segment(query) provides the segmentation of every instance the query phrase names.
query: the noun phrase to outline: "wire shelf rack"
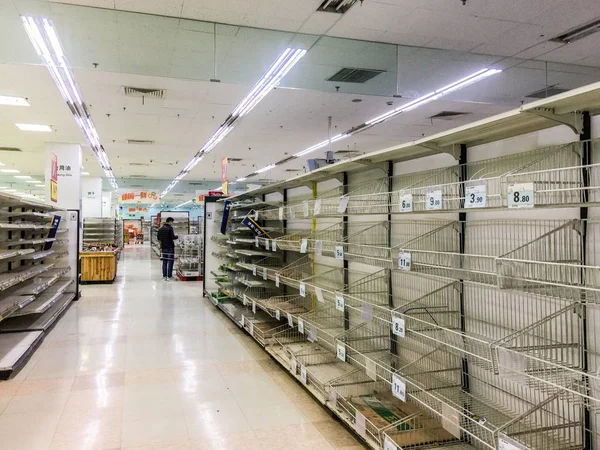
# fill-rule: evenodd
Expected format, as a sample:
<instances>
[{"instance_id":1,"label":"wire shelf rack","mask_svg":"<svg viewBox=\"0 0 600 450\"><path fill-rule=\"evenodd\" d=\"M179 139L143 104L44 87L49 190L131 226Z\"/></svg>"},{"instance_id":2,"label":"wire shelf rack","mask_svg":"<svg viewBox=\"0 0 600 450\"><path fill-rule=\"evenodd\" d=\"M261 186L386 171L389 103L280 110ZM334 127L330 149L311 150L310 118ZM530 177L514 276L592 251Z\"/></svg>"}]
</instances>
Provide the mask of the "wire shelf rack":
<instances>
[{"instance_id":1,"label":"wire shelf rack","mask_svg":"<svg viewBox=\"0 0 600 450\"><path fill-rule=\"evenodd\" d=\"M312 339L331 352L336 354L336 341L338 337L346 331L346 325L344 312L339 310L335 307L328 307L326 306L321 308L312 310L305 314L299 316L298 320L303 322L304 329L306 330L309 337L312 333Z\"/></svg>"}]
</instances>

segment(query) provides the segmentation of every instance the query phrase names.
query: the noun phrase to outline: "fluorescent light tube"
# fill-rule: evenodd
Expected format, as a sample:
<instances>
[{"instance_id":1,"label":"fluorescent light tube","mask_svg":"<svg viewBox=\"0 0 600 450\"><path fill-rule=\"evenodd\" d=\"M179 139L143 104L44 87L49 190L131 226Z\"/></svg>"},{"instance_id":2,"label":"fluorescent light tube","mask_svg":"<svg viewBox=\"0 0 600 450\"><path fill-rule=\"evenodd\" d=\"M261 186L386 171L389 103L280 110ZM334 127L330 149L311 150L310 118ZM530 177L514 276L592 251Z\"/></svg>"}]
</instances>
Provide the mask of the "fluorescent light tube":
<instances>
[{"instance_id":1,"label":"fluorescent light tube","mask_svg":"<svg viewBox=\"0 0 600 450\"><path fill-rule=\"evenodd\" d=\"M25 131L44 132L51 132L52 130L48 125L32 124L15 124L21 131Z\"/></svg>"},{"instance_id":2,"label":"fluorescent light tube","mask_svg":"<svg viewBox=\"0 0 600 450\"><path fill-rule=\"evenodd\" d=\"M183 206L192 202L192 200L189 200L181 204L176 206L175 208L179 208Z\"/></svg>"},{"instance_id":3,"label":"fluorescent light tube","mask_svg":"<svg viewBox=\"0 0 600 450\"><path fill-rule=\"evenodd\" d=\"M260 174L272 169L275 167L275 164L271 164L267 166L262 168L262 169L257 170L256 173Z\"/></svg>"},{"instance_id":4,"label":"fluorescent light tube","mask_svg":"<svg viewBox=\"0 0 600 450\"><path fill-rule=\"evenodd\" d=\"M16 169L0 169L0 172L5 173L19 173L20 171Z\"/></svg>"},{"instance_id":5,"label":"fluorescent light tube","mask_svg":"<svg viewBox=\"0 0 600 450\"><path fill-rule=\"evenodd\" d=\"M81 175L86 176L90 175L90 173L88 172L81 172Z\"/></svg>"},{"instance_id":6,"label":"fluorescent light tube","mask_svg":"<svg viewBox=\"0 0 600 450\"><path fill-rule=\"evenodd\" d=\"M208 153L214 149L233 129L239 120L246 115L275 87L279 84L281 80L307 52L305 49L297 49L287 48L275 61L253 87L216 131L203 145L174 180L180 180L186 176L200 161L203 155ZM170 185L162 192L161 197L170 191L174 187Z\"/></svg>"},{"instance_id":7,"label":"fluorescent light tube","mask_svg":"<svg viewBox=\"0 0 600 450\"><path fill-rule=\"evenodd\" d=\"M32 178L30 177L32 176L23 175L15 175L14 178L27 180Z\"/></svg>"},{"instance_id":8,"label":"fluorescent light tube","mask_svg":"<svg viewBox=\"0 0 600 450\"><path fill-rule=\"evenodd\" d=\"M27 183L39 184L43 182L36 180L35 180L25 180L26 184Z\"/></svg>"},{"instance_id":9,"label":"fluorescent light tube","mask_svg":"<svg viewBox=\"0 0 600 450\"><path fill-rule=\"evenodd\" d=\"M17 192L17 190L15 189L6 189L5 192Z\"/></svg>"},{"instance_id":10,"label":"fluorescent light tube","mask_svg":"<svg viewBox=\"0 0 600 450\"><path fill-rule=\"evenodd\" d=\"M240 178L235 181L237 182L242 182L247 180L247 179L245 176L244 178Z\"/></svg>"},{"instance_id":11,"label":"fluorescent light tube","mask_svg":"<svg viewBox=\"0 0 600 450\"><path fill-rule=\"evenodd\" d=\"M26 99L25 98L9 96L4 96L0 95L0 105L17 106L30 106Z\"/></svg>"}]
</instances>

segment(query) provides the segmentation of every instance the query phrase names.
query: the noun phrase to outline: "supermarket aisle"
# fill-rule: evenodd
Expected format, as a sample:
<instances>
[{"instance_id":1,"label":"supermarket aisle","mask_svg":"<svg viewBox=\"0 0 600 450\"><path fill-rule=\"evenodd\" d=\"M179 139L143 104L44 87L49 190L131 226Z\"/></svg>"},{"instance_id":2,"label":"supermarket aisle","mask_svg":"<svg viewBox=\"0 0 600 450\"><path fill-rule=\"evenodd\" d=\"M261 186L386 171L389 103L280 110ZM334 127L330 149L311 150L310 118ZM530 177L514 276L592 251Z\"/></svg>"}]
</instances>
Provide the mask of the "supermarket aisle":
<instances>
[{"instance_id":1,"label":"supermarket aisle","mask_svg":"<svg viewBox=\"0 0 600 450\"><path fill-rule=\"evenodd\" d=\"M200 296L200 283L166 282L160 278L159 261L151 259L148 245L128 248L123 253L117 281L112 285L83 286L83 299L73 305L25 367L12 381L0 382L0 450L87 449L169 449L174 450L253 449L362 449L358 442L325 412L247 336Z\"/></svg>"}]
</instances>

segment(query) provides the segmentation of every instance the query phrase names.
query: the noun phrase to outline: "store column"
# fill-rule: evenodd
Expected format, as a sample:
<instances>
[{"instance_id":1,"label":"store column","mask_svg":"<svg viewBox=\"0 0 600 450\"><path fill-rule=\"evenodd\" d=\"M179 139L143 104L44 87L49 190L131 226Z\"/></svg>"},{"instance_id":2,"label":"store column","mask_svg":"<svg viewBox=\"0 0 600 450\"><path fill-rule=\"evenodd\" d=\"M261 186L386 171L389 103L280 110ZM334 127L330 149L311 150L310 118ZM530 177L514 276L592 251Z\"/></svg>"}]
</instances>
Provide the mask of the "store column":
<instances>
[{"instance_id":1,"label":"store column","mask_svg":"<svg viewBox=\"0 0 600 450\"><path fill-rule=\"evenodd\" d=\"M82 179L82 218L91 217L97 218L102 217L103 204L102 193L102 178L98 177L87 177Z\"/></svg>"},{"instance_id":2,"label":"store column","mask_svg":"<svg viewBox=\"0 0 600 450\"><path fill-rule=\"evenodd\" d=\"M82 202L82 184L81 173L82 157L81 146L78 144L52 143L45 146L45 172L46 198L47 202L55 204L59 207L67 209L74 209L81 210Z\"/></svg>"}]
</instances>

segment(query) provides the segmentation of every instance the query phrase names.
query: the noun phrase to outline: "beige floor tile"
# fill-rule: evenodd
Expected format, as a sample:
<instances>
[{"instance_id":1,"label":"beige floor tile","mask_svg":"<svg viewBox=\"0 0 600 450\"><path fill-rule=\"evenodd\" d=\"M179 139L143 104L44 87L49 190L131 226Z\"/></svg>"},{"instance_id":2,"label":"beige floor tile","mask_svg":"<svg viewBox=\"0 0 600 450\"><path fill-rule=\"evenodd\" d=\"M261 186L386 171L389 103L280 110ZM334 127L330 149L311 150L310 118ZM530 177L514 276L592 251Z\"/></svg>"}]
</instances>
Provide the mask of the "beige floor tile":
<instances>
[{"instance_id":1,"label":"beige floor tile","mask_svg":"<svg viewBox=\"0 0 600 450\"><path fill-rule=\"evenodd\" d=\"M174 380L173 374L171 370L159 369L150 369L146 370L141 370L127 371L125 374L125 385L144 384L149 384L170 382Z\"/></svg>"},{"instance_id":2,"label":"beige floor tile","mask_svg":"<svg viewBox=\"0 0 600 450\"><path fill-rule=\"evenodd\" d=\"M187 431L186 423L183 416L174 418L165 415L164 417L141 420L127 421L123 421L121 444L123 448L142 446L142 448L148 448L152 445L162 444L172 442L188 442L189 439Z\"/></svg>"},{"instance_id":3,"label":"beige floor tile","mask_svg":"<svg viewBox=\"0 0 600 450\"><path fill-rule=\"evenodd\" d=\"M78 424L60 422L51 445L51 450L65 449L82 450L107 450L120 448L121 444L122 422L121 418L109 420L98 418L90 418Z\"/></svg>"},{"instance_id":4,"label":"beige floor tile","mask_svg":"<svg viewBox=\"0 0 600 450\"><path fill-rule=\"evenodd\" d=\"M54 432L61 416L61 411L39 412L28 411L23 413L5 414L0 415L0 435L17 434L24 434L31 433L34 429L36 433L44 434Z\"/></svg>"},{"instance_id":5,"label":"beige floor tile","mask_svg":"<svg viewBox=\"0 0 600 450\"><path fill-rule=\"evenodd\" d=\"M31 395L41 393L46 393L69 392L74 382L74 377L50 378L34 379L26 378L20 386L15 395Z\"/></svg>"},{"instance_id":6,"label":"beige floor tile","mask_svg":"<svg viewBox=\"0 0 600 450\"><path fill-rule=\"evenodd\" d=\"M23 380L10 380L6 381L0 381L0 398L7 397L11 397L16 394L22 384Z\"/></svg>"},{"instance_id":7,"label":"beige floor tile","mask_svg":"<svg viewBox=\"0 0 600 450\"><path fill-rule=\"evenodd\" d=\"M13 397L3 396L5 397L0 397L0 413L1 415L10 402L12 398Z\"/></svg>"},{"instance_id":8,"label":"beige floor tile","mask_svg":"<svg viewBox=\"0 0 600 450\"><path fill-rule=\"evenodd\" d=\"M230 433L222 435L216 435L211 438L196 439L192 438L190 442L191 446L191 450L264 450L264 448L252 430L244 432Z\"/></svg>"},{"instance_id":9,"label":"beige floor tile","mask_svg":"<svg viewBox=\"0 0 600 450\"><path fill-rule=\"evenodd\" d=\"M125 382L125 372L118 373L99 373L91 375L80 375L76 377L70 391L91 390L104 389L124 386Z\"/></svg>"},{"instance_id":10,"label":"beige floor tile","mask_svg":"<svg viewBox=\"0 0 600 450\"><path fill-rule=\"evenodd\" d=\"M35 432L29 431L25 433L12 433L6 434L0 433L0 450L46 450L50 447L53 437L53 432L46 429L42 430L36 429ZM4 446L3 443L9 443L9 446Z\"/></svg>"},{"instance_id":11,"label":"beige floor tile","mask_svg":"<svg viewBox=\"0 0 600 450\"><path fill-rule=\"evenodd\" d=\"M4 415L25 413L32 412L62 412L67 401L69 393L65 392L61 392L57 393L46 393L17 396L13 397L3 413Z\"/></svg>"}]
</instances>

